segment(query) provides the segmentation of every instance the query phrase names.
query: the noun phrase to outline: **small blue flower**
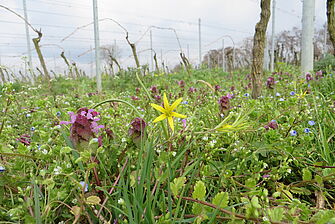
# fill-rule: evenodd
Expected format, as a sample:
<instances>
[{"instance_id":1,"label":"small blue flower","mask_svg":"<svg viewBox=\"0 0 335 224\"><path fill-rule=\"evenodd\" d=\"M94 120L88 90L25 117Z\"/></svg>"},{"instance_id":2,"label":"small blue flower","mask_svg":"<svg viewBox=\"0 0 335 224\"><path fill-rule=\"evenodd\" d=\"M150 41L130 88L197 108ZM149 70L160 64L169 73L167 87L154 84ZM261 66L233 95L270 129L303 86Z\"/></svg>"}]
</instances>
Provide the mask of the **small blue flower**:
<instances>
[{"instance_id":1,"label":"small blue flower","mask_svg":"<svg viewBox=\"0 0 335 224\"><path fill-rule=\"evenodd\" d=\"M249 97L251 95L249 93L245 93L244 95L245 97Z\"/></svg>"},{"instance_id":2,"label":"small blue flower","mask_svg":"<svg viewBox=\"0 0 335 224\"><path fill-rule=\"evenodd\" d=\"M27 119L29 117L31 117L31 114L26 114Z\"/></svg>"},{"instance_id":3,"label":"small blue flower","mask_svg":"<svg viewBox=\"0 0 335 224\"><path fill-rule=\"evenodd\" d=\"M183 101L182 104L188 104L188 101Z\"/></svg>"},{"instance_id":4,"label":"small blue flower","mask_svg":"<svg viewBox=\"0 0 335 224\"><path fill-rule=\"evenodd\" d=\"M83 189L84 187L84 192L87 192L88 190L88 184L83 181L80 181L80 185L81 185Z\"/></svg>"},{"instance_id":5,"label":"small blue flower","mask_svg":"<svg viewBox=\"0 0 335 224\"><path fill-rule=\"evenodd\" d=\"M31 131L35 131L35 127L31 127L30 129Z\"/></svg>"},{"instance_id":6,"label":"small blue flower","mask_svg":"<svg viewBox=\"0 0 335 224\"><path fill-rule=\"evenodd\" d=\"M3 172L7 171L6 170L6 168L2 166L0 166L0 173Z\"/></svg>"},{"instance_id":7,"label":"small blue flower","mask_svg":"<svg viewBox=\"0 0 335 224\"><path fill-rule=\"evenodd\" d=\"M276 95L277 97L281 96L281 94L277 92Z\"/></svg>"},{"instance_id":8,"label":"small blue flower","mask_svg":"<svg viewBox=\"0 0 335 224\"><path fill-rule=\"evenodd\" d=\"M305 128L304 131L305 133L309 133L310 131L310 129L309 128Z\"/></svg>"},{"instance_id":9,"label":"small blue flower","mask_svg":"<svg viewBox=\"0 0 335 224\"><path fill-rule=\"evenodd\" d=\"M290 133L291 136L296 136L297 135L297 131L293 130L291 130Z\"/></svg>"},{"instance_id":10,"label":"small blue flower","mask_svg":"<svg viewBox=\"0 0 335 224\"><path fill-rule=\"evenodd\" d=\"M285 101L285 99L284 98L280 98L279 101Z\"/></svg>"},{"instance_id":11,"label":"small blue flower","mask_svg":"<svg viewBox=\"0 0 335 224\"><path fill-rule=\"evenodd\" d=\"M292 90L290 93L291 96L294 96L295 94L294 90L293 92Z\"/></svg>"},{"instance_id":12,"label":"small blue flower","mask_svg":"<svg viewBox=\"0 0 335 224\"><path fill-rule=\"evenodd\" d=\"M61 113L59 110L56 114L57 117L60 117Z\"/></svg>"},{"instance_id":13,"label":"small blue flower","mask_svg":"<svg viewBox=\"0 0 335 224\"><path fill-rule=\"evenodd\" d=\"M313 120L309 120L311 121L308 121L308 124L312 126L316 124L315 123Z\"/></svg>"}]
</instances>

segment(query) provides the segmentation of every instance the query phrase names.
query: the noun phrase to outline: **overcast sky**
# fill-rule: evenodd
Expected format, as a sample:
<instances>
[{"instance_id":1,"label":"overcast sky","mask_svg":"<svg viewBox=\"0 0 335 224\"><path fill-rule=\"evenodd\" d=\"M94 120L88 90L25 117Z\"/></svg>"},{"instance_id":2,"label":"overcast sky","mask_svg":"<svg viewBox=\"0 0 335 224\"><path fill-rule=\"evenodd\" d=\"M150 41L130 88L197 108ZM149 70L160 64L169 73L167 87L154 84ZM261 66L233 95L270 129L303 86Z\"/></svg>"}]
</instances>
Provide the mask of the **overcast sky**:
<instances>
[{"instance_id":1,"label":"overcast sky","mask_svg":"<svg viewBox=\"0 0 335 224\"><path fill-rule=\"evenodd\" d=\"M259 19L260 7L260 0L113 0L98 0L99 19L108 18L116 20L129 31L130 40L137 43L141 64L150 63L150 51L144 51L150 48L150 35L147 31L149 26L156 26L175 29L184 52L188 53L192 63L198 63L199 46L198 37L198 18L201 18L202 42L202 53L205 54L207 50L221 48L222 36L227 35L232 38L225 37L225 45L233 45L232 39L237 46L245 38L253 35L255 25ZM94 34L92 25L80 30L65 41L61 41L78 27L93 22L92 0L27 0L28 20L36 28L42 30L43 36L41 43L43 52L49 68L60 72L65 65L59 56L63 48L67 57L87 70L93 69L94 52L87 52L94 47ZM27 51L24 22L14 15L0 8L0 56L2 65L10 66L15 70L24 68L22 56L26 55ZM121 65L125 67L134 65L130 49L126 42L123 30L113 22L109 20L99 22L100 30L101 45L112 44L116 43L121 53ZM179 47L174 31L152 28L153 49L157 52L158 59L163 58L171 67L179 61L178 51ZM277 0L276 17L276 33L285 30L289 30L294 26L301 27L302 0ZM321 27L326 21L326 0L315 0L316 4L315 13L315 27ZM0 4L10 8L23 16L23 0L0 0ZM38 66L36 55L33 51L33 65ZM31 39L37 35L30 30ZM271 21L270 19L268 31L271 32Z\"/></svg>"}]
</instances>

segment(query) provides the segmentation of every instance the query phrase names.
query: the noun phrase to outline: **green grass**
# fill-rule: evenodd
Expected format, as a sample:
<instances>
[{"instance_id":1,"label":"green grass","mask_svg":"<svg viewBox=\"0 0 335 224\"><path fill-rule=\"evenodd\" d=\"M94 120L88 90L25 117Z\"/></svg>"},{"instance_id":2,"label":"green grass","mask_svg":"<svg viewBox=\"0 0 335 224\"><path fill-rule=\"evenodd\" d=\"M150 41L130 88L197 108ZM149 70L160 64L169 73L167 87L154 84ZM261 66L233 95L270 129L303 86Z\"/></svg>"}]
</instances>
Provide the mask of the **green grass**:
<instances>
[{"instance_id":1,"label":"green grass","mask_svg":"<svg viewBox=\"0 0 335 224\"><path fill-rule=\"evenodd\" d=\"M51 87L41 82L33 86L22 83L6 84L0 87L0 165L7 170L0 173L0 220L6 223L108 223L198 223L334 223L333 205L335 196L334 190L335 110L335 76L328 75L323 78L306 82L294 67L282 64L273 76L277 82L274 89L268 89L265 84L269 75L265 76L262 97L256 100L250 98L251 92L247 72L224 73L219 70L195 70L190 77L186 72L158 75L137 76L135 71L124 72L117 77L103 76L103 93L97 95L95 81L84 77L76 80L60 77L51 81ZM83 107L93 108L100 113L97 123L106 126L93 137L102 137L103 144L101 148L92 136L78 147L71 139L71 125L59 125L59 121L71 121L68 112L74 112ZM158 123L151 122L159 115L150 103L161 104L164 91L171 103L182 96L183 100L176 112L187 115L185 128L181 120L174 118L175 132L171 132L165 120ZM147 124L139 139L129 135L130 124L135 117L142 117ZM220 111L219 99L229 93L235 95L230 101L230 110ZM101 199L91 204L86 201L92 195ZM87 193L80 185L81 180L89 184ZM273 129L267 127L273 119L279 125ZM29 137L29 144L23 144L24 135ZM150 89L154 85L160 92L152 93ZM180 80L185 80L185 88L178 85ZM213 89L217 84L221 87L219 91ZM190 87L196 88L196 92L189 92ZM196 186L204 186L205 191ZM195 197L193 191L199 192Z\"/></svg>"}]
</instances>

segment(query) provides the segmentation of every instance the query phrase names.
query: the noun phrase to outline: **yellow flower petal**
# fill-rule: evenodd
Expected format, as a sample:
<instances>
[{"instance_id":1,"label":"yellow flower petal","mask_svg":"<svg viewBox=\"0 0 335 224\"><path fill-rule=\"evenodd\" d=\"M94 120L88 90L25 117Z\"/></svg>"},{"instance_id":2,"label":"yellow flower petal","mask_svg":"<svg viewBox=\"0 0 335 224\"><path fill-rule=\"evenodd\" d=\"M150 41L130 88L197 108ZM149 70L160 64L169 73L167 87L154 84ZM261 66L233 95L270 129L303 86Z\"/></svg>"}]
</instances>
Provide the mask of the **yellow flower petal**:
<instances>
[{"instance_id":1,"label":"yellow flower petal","mask_svg":"<svg viewBox=\"0 0 335 224\"><path fill-rule=\"evenodd\" d=\"M159 116L153 121L155 123L165 119L168 117L164 114L163 114Z\"/></svg>"},{"instance_id":2,"label":"yellow flower petal","mask_svg":"<svg viewBox=\"0 0 335 224\"><path fill-rule=\"evenodd\" d=\"M152 107L161 112L164 113L167 111L162 107L156 104L150 104Z\"/></svg>"},{"instance_id":3,"label":"yellow flower petal","mask_svg":"<svg viewBox=\"0 0 335 224\"><path fill-rule=\"evenodd\" d=\"M170 110L168 109L170 108L168 100L165 93L164 93L163 97L164 107L166 110Z\"/></svg>"},{"instance_id":4,"label":"yellow flower petal","mask_svg":"<svg viewBox=\"0 0 335 224\"><path fill-rule=\"evenodd\" d=\"M172 116L180 118L185 118L188 116L184 115L174 112L172 112L171 115Z\"/></svg>"},{"instance_id":5,"label":"yellow flower petal","mask_svg":"<svg viewBox=\"0 0 335 224\"><path fill-rule=\"evenodd\" d=\"M168 117L168 121L170 128L171 126L172 131L174 131L174 127L173 118L172 117Z\"/></svg>"},{"instance_id":6,"label":"yellow flower petal","mask_svg":"<svg viewBox=\"0 0 335 224\"><path fill-rule=\"evenodd\" d=\"M172 111L181 103L182 99L183 98L180 98L176 100L170 107L171 111Z\"/></svg>"}]
</instances>

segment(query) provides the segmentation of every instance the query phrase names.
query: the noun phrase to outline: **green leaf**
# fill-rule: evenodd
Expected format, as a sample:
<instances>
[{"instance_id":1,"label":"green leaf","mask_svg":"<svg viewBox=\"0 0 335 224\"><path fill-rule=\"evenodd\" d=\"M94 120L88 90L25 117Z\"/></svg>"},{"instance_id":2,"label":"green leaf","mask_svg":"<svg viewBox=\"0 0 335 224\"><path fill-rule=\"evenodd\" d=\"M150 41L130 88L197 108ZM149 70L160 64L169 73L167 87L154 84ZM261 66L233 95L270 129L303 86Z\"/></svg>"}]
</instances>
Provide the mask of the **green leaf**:
<instances>
[{"instance_id":1,"label":"green leaf","mask_svg":"<svg viewBox=\"0 0 335 224\"><path fill-rule=\"evenodd\" d=\"M86 203L88 204L95 205L100 203L101 199L97 196L90 196L86 199Z\"/></svg>"},{"instance_id":2,"label":"green leaf","mask_svg":"<svg viewBox=\"0 0 335 224\"><path fill-rule=\"evenodd\" d=\"M62 147L60 151L61 154L66 154L72 151L72 148L71 148L67 146L66 147Z\"/></svg>"},{"instance_id":3,"label":"green leaf","mask_svg":"<svg viewBox=\"0 0 335 224\"><path fill-rule=\"evenodd\" d=\"M186 177L178 177L177 179L176 177L170 185L171 190L173 194L174 195L178 195L180 190L184 187L186 181Z\"/></svg>"},{"instance_id":4,"label":"green leaf","mask_svg":"<svg viewBox=\"0 0 335 224\"><path fill-rule=\"evenodd\" d=\"M253 196L251 200L251 205L255 208L261 208L263 207L259 204L259 200L257 196Z\"/></svg>"},{"instance_id":5,"label":"green leaf","mask_svg":"<svg viewBox=\"0 0 335 224\"><path fill-rule=\"evenodd\" d=\"M270 210L270 208L268 211L270 219L273 222L279 222L283 219L284 209L285 208L277 207L275 208Z\"/></svg>"},{"instance_id":6,"label":"green leaf","mask_svg":"<svg viewBox=\"0 0 335 224\"><path fill-rule=\"evenodd\" d=\"M315 180L322 188L323 186L323 180L321 176L317 175L315 176Z\"/></svg>"},{"instance_id":7,"label":"green leaf","mask_svg":"<svg viewBox=\"0 0 335 224\"><path fill-rule=\"evenodd\" d=\"M194 187L194 190L192 194L192 198L202 200L205 198L206 193L206 189L205 184L201 181L197 181Z\"/></svg>"},{"instance_id":8,"label":"green leaf","mask_svg":"<svg viewBox=\"0 0 335 224\"><path fill-rule=\"evenodd\" d=\"M196 215L199 215L203 213L203 206L202 204L194 203L192 207L192 213Z\"/></svg>"},{"instance_id":9,"label":"green leaf","mask_svg":"<svg viewBox=\"0 0 335 224\"><path fill-rule=\"evenodd\" d=\"M213 204L221 208L227 207L228 206L229 198L228 192L221 192L217 194L215 194L217 195L213 198L212 203Z\"/></svg>"},{"instance_id":10,"label":"green leaf","mask_svg":"<svg viewBox=\"0 0 335 224\"><path fill-rule=\"evenodd\" d=\"M305 168L302 170L303 174L303 181L311 181L312 179L312 174L310 170L306 168Z\"/></svg>"},{"instance_id":11,"label":"green leaf","mask_svg":"<svg viewBox=\"0 0 335 224\"><path fill-rule=\"evenodd\" d=\"M256 187L256 180L252 178L250 178L245 181L245 185L250 188L252 188Z\"/></svg>"}]
</instances>

